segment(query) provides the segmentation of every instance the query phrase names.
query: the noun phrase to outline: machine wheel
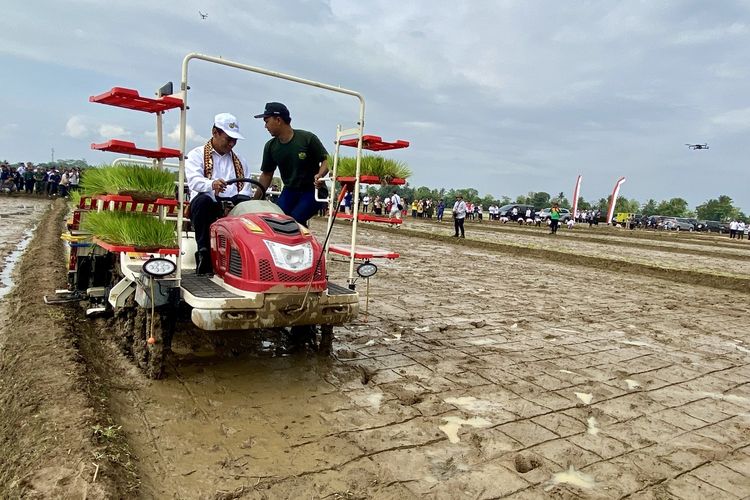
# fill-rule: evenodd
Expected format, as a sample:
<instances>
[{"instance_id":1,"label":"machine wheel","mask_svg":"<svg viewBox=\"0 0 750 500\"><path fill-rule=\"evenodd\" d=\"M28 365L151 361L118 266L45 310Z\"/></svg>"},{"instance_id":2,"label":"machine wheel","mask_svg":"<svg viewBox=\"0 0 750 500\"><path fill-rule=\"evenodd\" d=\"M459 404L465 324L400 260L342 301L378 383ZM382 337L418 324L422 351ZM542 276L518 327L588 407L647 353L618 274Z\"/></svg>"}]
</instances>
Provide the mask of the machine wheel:
<instances>
[{"instance_id":1,"label":"machine wheel","mask_svg":"<svg viewBox=\"0 0 750 500\"><path fill-rule=\"evenodd\" d=\"M156 309L152 317L150 309L138 307L135 315L133 332L132 352L134 360L148 378L157 379L163 378L166 355L170 351L175 325L174 309L168 306L164 306ZM152 332L152 325L155 342L149 345L148 341Z\"/></svg>"},{"instance_id":2,"label":"machine wheel","mask_svg":"<svg viewBox=\"0 0 750 500\"><path fill-rule=\"evenodd\" d=\"M331 354L332 350L332 346L334 337L333 332L333 325L320 325L320 340L318 346L318 352L323 355L327 356Z\"/></svg>"},{"instance_id":3,"label":"machine wheel","mask_svg":"<svg viewBox=\"0 0 750 500\"><path fill-rule=\"evenodd\" d=\"M131 296L127 301L124 307L115 310L112 320L115 339L123 354L130 355L133 342L133 337L136 330L135 325L138 308L135 304L135 302Z\"/></svg>"}]
</instances>

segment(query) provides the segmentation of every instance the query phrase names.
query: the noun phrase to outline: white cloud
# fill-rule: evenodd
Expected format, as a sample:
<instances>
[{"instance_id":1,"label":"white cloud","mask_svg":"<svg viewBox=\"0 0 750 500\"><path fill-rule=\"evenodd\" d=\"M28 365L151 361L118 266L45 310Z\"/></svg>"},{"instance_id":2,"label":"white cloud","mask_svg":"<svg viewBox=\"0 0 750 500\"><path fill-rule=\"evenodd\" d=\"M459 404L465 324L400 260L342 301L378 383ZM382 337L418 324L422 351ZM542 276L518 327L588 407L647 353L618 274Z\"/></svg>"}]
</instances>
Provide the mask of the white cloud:
<instances>
[{"instance_id":1,"label":"white cloud","mask_svg":"<svg viewBox=\"0 0 750 500\"><path fill-rule=\"evenodd\" d=\"M746 24L736 22L730 25L707 29L683 32L672 38L671 42L676 45L695 45L722 40L729 37L745 35L749 32Z\"/></svg>"},{"instance_id":2,"label":"white cloud","mask_svg":"<svg viewBox=\"0 0 750 500\"><path fill-rule=\"evenodd\" d=\"M188 146L205 143L208 139L196 133L193 127L189 125L186 125L186 142ZM173 128L171 132L167 133L165 138L173 143L171 147L175 147L179 146L179 124ZM152 130L144 131L144 136L149 139L154 140L156 139L156 131Z\"/></svg>"},{"instance_id":3,"label":"white cloud","mask_svg":"<svg viewBox=\"0 0 750 500\"><path fill-rule=\"evenodd\" d=\"M118 125L112 124L101 124L98 128L98 132L101 137L105 139L114 139L121 138L125 136L129 136L131 134L123 127Z\"/></svg>"},{"instance_id":4,"label":"white cloud","mask_svg":"<svg viewBox=\"0 0 750 500\"><path fill-rule=\"evenodd\" d=\"M404 126L411 128L428 129L435 129L440 127L440 125L434 122L428 121L407 121L409 122L404 122Z\"/></svg>"},{"instance_id":5,"label":"white cloud","mask_svg":"<svg viewBox=\"0 0 750 500\"><path fill-rule=\"evenodd\" d=\"M85 137L89 134L89 129L85 123L86 119L82 116L78 115L75 115L69 118L65 126L65 130L62 134L75 139L81 139Z\"/></svg>"},{"instance_id":6,"label":"white cloud","mask_svg":"<svg viewBox=\"0 0 750 500\"><path fill-rule=\"evenodd\" d=\"M208 139L203 137L195 132L192 126L186 124L186 139L187 143L205 143ZM172 132L169 133L167 137L171 140L177 142L179 141L179 125L177 125Z\"/></svg>"},{"instance_id":7,"label":"white cloud","mask_svg":"<svg viewBox=\"0 0 750 500\"><path fill-rule=\"evenodd\" d=\"M711 123L731 132L738 132L750 129L750 107L748 108L732 110L710 118Z\"/></svg>"}]
</instances>

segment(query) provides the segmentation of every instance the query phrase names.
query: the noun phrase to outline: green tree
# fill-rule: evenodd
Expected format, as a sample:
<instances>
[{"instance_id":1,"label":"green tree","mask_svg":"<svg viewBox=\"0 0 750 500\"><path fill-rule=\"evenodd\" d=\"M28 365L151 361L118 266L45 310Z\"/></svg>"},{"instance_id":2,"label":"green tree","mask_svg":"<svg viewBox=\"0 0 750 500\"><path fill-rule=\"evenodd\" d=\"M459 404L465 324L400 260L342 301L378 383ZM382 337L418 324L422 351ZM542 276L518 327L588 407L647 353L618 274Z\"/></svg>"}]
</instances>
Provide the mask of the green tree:
<instances>
[{"instance_id":1,"label":"green tree","mask_svg":"<svg viewBox=\"0 0 750 500\"><path fill-rule=\"evenodd\" d=\"M608 209L610 196L607 198L600 198L594 208L601 211L603 213L601 214L606 214Z\"/></svg>"},{"instance_id":2,"label":"green tree","mask_svg":"<svg viewBox=\"0 0 750 500\"><path fill-rule=\"evenodd\" d=\"M549 193L543 192L530 192L525 204L529 204L533 206L538 209L549 207L551 204L551 197Z\"/></svg>"},{"instance_id":3,"label":"green tree","mask_svg":"<svg viewBox=\"0 0 750 500\"><path fill-rule=\"evenodd\" d=\"M688 205L687 201L681 198L671 198L673 199L661 201L657 206L657 214L662 215L676 217L686 217L688 210Z\"/></svg>"},{"instance_id":4,"label":"green tree","mask_svg":"<svg viewBox=\"0 0 750 500\"><path fill-rule=\"evenodd\" d=\"M654 199L650 199L641 207L641 213L646 216L658 215L657 210L657 204Z\"/></svg>"},{"instance_id":5,"label":"green tree","mask_svg":"<svg viewBox=\"0 0 750 500\"><path fill-rule=\"evenodd\" d=\"M578 203L578 207L577 207L579 211L587 211L591 209L592 207L590 203L586 201L585 201L583 197L579 196Z\"/></svg>"},{"instance_id":6,"label":"green tree","mask_svg":"<svg viewBox=\"0 0 750 500\"><path fill-rule=\"evenodd\" d=\"M553 199L549 201L554 202L559 203L559 207L571 209L571 205L564 193L565 192L561 192Z\"/></svg>"},{"instance_id":7,"label":"green tree","mask_svg":"<svg viewBox=\"0 0 750 500\"><path fill-rule=\"evenodd\" d=\"M722 221L726 221L739 216L739 211L733 204L732 198L726 195L722 195L717 199L709 199L704 203L696 207L696 212L699 219Z\"/></svg>"}]
</instances>

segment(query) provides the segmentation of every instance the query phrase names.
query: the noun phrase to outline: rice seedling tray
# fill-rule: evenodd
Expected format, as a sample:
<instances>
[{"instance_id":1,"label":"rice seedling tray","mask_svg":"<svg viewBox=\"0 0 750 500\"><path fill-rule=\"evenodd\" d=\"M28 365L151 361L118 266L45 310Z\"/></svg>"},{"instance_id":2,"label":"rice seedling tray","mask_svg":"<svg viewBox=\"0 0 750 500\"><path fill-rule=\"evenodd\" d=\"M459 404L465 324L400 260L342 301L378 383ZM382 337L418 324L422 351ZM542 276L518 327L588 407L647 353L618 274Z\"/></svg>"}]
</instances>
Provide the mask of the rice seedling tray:
<instances>
[{"instance_id":1,"label":"rice seedling tray","mask_svg":"<svg viewBox=\"0 0 750 500\"><path fill-rule=\"evenodd\" d=\"M137 90L120 87L113 87L111 90L96 96L90 96L88 101L124 108L152 113L165 111L171 109L183 107L183 101L178 98L170 96L164 96L158 99L149 98L140 96Z\"/></svg>"},{"instance_id":2,"label":"rice seedling tray","mask_svg":"<svg viewBox=\"0 0 750 500\"><path fill-rule=\"evenodd\" d=\"M96 195L92 197L93 203L90 204L96 209L96 201L102 201L106 207L116 210L122 211L147 213L154 214L158 213L159 207L167 207L167 215L175 215L178 204L177 200L160 198L153 200L141 200L128 195L121 195L109 194L107 195Z\"/></svg>"},{"instance_id":3,"label":"rice seedling tray","mask_svg":"<svg viewBox=\"0 0 750 500\"><path fill-rule=\"evenodd\" d=\"M112 244L104 241L98 238L94 237L93 242L99 246L111 252L117 253L118 252L156 253L160 255L179 255L179 248L147 248Z\"/></svg>"},{"instance_id":4,"label":"rice seedling tray","mask_svg":"<svg viewBox=\"0 0 750 500\"><path fill-rule=\"evenodd\" d=\"M406 148L411 144L407 141L399 140L392 142L383 141L380 136L370 135L363 135L362 139L363 141L363 149L375 151L381 151ZM340 140L340 145L354 147L356 148L358 144L358 138L351 139Z\"/></svg>"},{"instance_id":5,"label":"rice seedling tray","mask_svg":"<svg viewBox=\"0 0 750 500\"><path fill-rule=\"evenodd\" d=\"M406 179L400 178L393 178L382 180L380 176L366 175L360 175L360 183L365 184L379 184L402 185L406 184ZM340 183L345 184L354 184L357 178L353 177L344 177L340 176L336 178Z\"/></svg>"},{"instance_id":6,"label":"rice seedling tray","mask_svg":"<svg viewBox=\"0 0 750 500\"><path fill-rule=\"evenodd\" d=\"M97 144L91 143L91 149L139 156L158 159L173 158L179 158L181 154L180 150L163 147L157 150L151 150L139 148L132 142L113 139L103 143Z\"/></svg>"}]
</instances>

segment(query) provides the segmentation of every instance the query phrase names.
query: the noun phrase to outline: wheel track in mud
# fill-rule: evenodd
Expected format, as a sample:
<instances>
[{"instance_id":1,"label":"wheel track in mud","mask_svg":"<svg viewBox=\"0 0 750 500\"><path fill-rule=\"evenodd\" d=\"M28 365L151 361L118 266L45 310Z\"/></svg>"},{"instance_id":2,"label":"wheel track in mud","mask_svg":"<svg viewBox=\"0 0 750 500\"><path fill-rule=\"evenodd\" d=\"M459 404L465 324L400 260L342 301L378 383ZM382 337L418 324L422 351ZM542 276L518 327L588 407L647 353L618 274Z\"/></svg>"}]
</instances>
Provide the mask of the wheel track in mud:
<instances>
[{"instance_id":1,"label":"wheel track in mud","mask_svg":"<svg viewBox=\"0 0 750 500\"><path fill-rule=\"evenodd\" d=\"M434 242L438 242L460 247L478 249L495 254L514 255L520 258L531 258L614 272L652 277L675 282L741 292L750 294L750 277L735 275L725 275L682 269L662 267L645 263L587 255L579 255L550 248L538 248L509 243L481 241L469 238L460 240L446 235L430 233L419 229L393 228L370 225L365 230L404 235Z\"/></svg>"}]
</instances>

